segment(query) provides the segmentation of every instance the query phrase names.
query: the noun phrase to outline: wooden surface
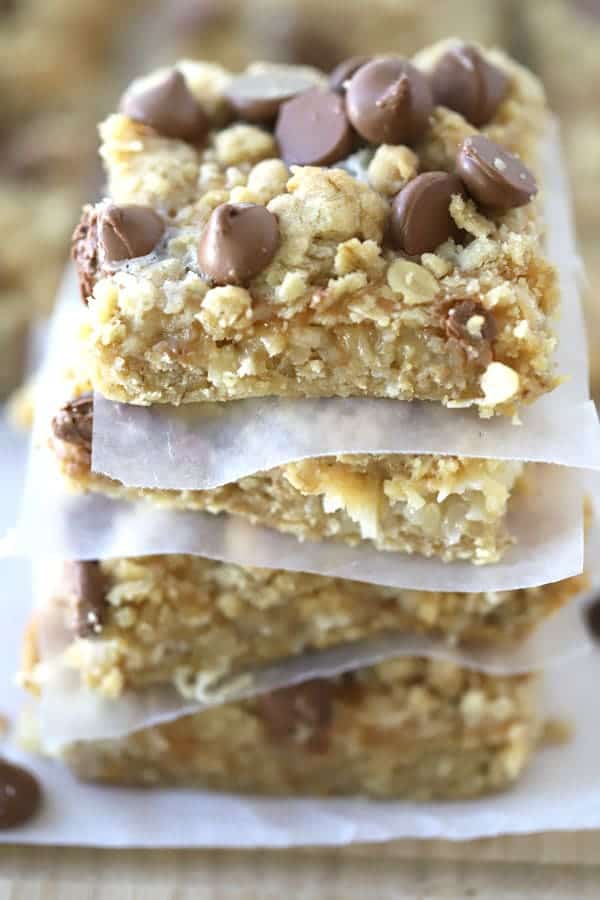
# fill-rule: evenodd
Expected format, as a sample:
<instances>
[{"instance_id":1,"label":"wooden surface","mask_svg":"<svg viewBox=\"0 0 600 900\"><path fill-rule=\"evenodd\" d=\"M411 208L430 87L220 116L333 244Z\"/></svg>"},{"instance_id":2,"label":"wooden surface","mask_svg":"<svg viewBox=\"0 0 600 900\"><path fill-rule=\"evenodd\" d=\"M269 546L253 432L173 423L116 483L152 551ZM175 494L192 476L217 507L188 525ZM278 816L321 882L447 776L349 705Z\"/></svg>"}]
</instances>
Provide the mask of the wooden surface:
<instances>
[{"instance_id":1,"label":"wooden surface","mask_svg":"<svg viewBox=\"0 0 600 900\"><path fill-rule=\"evenodd\" d=\"M463 900L469 898L535 899L574 898L581 900L600 897L600 832L559 834L458 843L406 841L383 845L358 846L339 850L250 851L241 852L178 850L152 851L6 847L0 849L0 900L170 900L338 900L405 900Z\"/></svg>"}]
</instances>

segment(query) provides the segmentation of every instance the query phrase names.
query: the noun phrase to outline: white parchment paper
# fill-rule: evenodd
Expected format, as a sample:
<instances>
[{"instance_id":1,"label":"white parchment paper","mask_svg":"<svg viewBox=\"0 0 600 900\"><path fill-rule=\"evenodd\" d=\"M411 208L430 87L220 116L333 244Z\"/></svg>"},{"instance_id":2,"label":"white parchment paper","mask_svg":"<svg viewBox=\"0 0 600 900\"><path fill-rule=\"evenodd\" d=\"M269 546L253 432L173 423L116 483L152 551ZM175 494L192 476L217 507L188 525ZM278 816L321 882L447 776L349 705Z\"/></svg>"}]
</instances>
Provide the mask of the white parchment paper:
<instances>
[{"instance_id":1,"label":"white parchment paper","mask_svg":"<svg viewBox=\"0 0 600 900\"><path fill-rule=\"evenodd\" d=\"M594 404L589 400L587 354L579 292L580 264L576 251L568 192L556 129L545 146L547 240L549 256L560 270L563 313L558 328L557 371L570 377L566 383L522 412L520 427L501 417L481 421L474 410L447 409L438 404L362 398L309 400L262 399L216 404L189 404L176 408L161 405L149 408L114 403L95 395L92 468L127 485L171 489L207 489L298 459L341 453L425 453L539 461L586 468L600 468L600 427Z\"/></svg>"},{"instance_id":2,"label":"white parchment paper","mask_svg":"<svg viewBox=\"0 0 600 900\"><path fill-rule=\"evenodd\" d=\"M148 502L131 503L93 494L69 494L58 474L51 453L43 447L33 448L24 501L17 526L4 551L32 558L93 559L171 553L189 553L243 565L311 572L390 586L427 590L466 591L506 590L552 582L580 573L583 567L583 489L581 473L564 467L543 465L535 467L527 490L513 498L508 516L508 527L516 541L499 564L477 567L468 562L445 563L440 560L378 551L367 545L352 547L331 541L303 542L271 529L251 525L239 517L192 512L177 512L159 508Z\"/></svg>"},{"instance_id":3,"label":"white parchment paper","mask_svg":"<svg viewBox=\"0 0 600 900\"><path fill-rule=\"evenodd\" d=\"M38 563L34 579L39 653L44 672L44 688L38 709L41 732L45 746L54 749L77 740L116 738L139 729L233 700L237 700L317 677L330 677L400 656L422 656L445 660L498 675L515 674L568 663L575 665L578 658L592 647L584 619L587 593L573 601L541 625L530 638L513 648L456 648L440 639L423 636L390 633L374 639L359 641L290 658L221 680L212 672L204 672L204 689L197 701L185 699L171 686L165 685L144 690L127 692L119 699L106 700L83 685L77 672L66 666L62 653L74 640L63 609L53 598L60 597L61 568Z\"/></svg>"},{"instance_id":4,"label":"white parchment paper","mask_svg":"<svg viewBox=\"0 0 600 900\"><path fill-rule=\"evenodd\" d=\"M544 679L543 708L550 715L564 717L574 725L575 737L568 745L540 751L523 780L509 793L475 802L450 804L372 803L360 799L336 800L252 798L181 790L140 791L79 784L58 764L32 757L5 743L1 752L34 770L44 785L45 801L41 815L27 827L0 832L0 843L128 847L283 847L301 845L335 845L402 838L443 838L457 840L544 831L600 828L600 781L597 774L600 755L600 717L594 715L600 678L600 649L549 671ZM0 711L16 721L24 697L14 683L23 629L31 608L28 566L15 560L0 560L0 617L2 641L0 657ZM24 442L12 437L0 422L0 479L3 501L0 511L0 528L5 528L15 517L25 451Z\"/></svg>"}]
</instances>

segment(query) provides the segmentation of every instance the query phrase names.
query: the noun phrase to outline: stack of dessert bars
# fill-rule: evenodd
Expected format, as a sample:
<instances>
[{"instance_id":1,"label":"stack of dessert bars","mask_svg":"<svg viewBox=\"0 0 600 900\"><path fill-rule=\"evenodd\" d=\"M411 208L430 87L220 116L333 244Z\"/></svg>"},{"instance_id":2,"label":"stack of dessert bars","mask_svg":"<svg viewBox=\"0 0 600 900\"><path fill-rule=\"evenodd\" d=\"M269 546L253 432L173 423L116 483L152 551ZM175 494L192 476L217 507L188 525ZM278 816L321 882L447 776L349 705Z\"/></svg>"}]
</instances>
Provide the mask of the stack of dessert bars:
<instances>
[{"instance_id":1,"label":"stack of dessert bars","mask_svg":"<svg viewBox=\"0 0 600 900\"><path fill-rule=\"evenodd\" d=\"M513 540L506 517L516 494L527 490L532 464L517 461L411 454L341 455L298 460L208 491L132 488L91 470L94 392L121 403L158 407L243 402L250 398L375 398L467 409L487 428L497 416L511 417L555 387L553 323L560 300L557 273L544 254L540 152L549 116L538 80L502 53L451 40L425 50L413 57L349 58L328 75L312 69L256 63L236 77L215 64L187 61L134 82L100 129L109 195L84 209L72 246L81 288L83 326L63 349L62 399L45 410L45 447L71 490L247 520L305 541L369 545L380 552L491 567L502 559ZM108 740L79 740L53 750L82 779L145 785L177 784L262 794L352 794L425 800L469 797L508 788L524 771L544 733L533 674L495 675L436 658L404 656L220 703ZM475 593L417 591L304 572L253 568L191 554L68 561L50 600L69 634L61 661L104 706L166 687L190 705L207 679L243 677L267 665L392 632L431 636L456 648L512 648L582 589L582 575L535 588ZM39 615L27 629L22 680L38 697L54 690L40 652Z\"/></svg>"}]
</instances>

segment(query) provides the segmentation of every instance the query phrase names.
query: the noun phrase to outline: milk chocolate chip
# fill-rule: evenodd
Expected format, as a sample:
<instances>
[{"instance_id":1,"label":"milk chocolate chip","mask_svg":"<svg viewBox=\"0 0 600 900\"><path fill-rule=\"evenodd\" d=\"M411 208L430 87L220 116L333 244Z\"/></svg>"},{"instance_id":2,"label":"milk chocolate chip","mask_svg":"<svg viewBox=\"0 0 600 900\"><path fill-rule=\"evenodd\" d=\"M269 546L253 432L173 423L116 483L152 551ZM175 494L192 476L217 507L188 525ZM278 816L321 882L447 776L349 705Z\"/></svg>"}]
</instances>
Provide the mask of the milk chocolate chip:
<instances>
[{"instance_id":1,"label":"milk chocolate chip","mask_svg":"<svg viewBox=\"0 0 600 900\"><path fill-rule=\"evenodd\" d=\"M250 122L267 123L275 119L281 105L295 96L314 87L314 82L301 72L281 69L270 72L240 75L232 80L227 87L227 97L238 116Z\"/></svg>"},{"instance_id":2,"label":"milk chocolate chip","mask_svg":"<svg viewBox=\"0 0 600 900\"><path fill-rule=\"evenodd\" d=\"M160 134L170 138L176 138L198 144L206 139L209 129L209 121L207 115L189 89L181 72L173 70L158 83L144 89L133 87L126 92L121 101L121 112L130 118L153 128Z\"/></svg>"},{"instance_id":3,"label":"milk chocolate chip","mask_svg":"<svg viewBox=\"0 0 600 900\"><path fill-rule=\"evenodd\" d=\"M64 572L66 589L73 595L75 602L75 613L74 628L77 636L84 638L94 637L101 632L105 617L107 585L106 580L97 561L78 561L66 563Z\"/></svg>"},{"instance_id":4,"label":"milk chocolate chip","mask_svg":"<svg viewBox=\"0 0 600 900\"><path fill-rule=\"evenodd\" d=\"M448 336L470 344L475 344L480 341L492 342L497 334L496 322L492 314L484 308L481 304L471 300L465 300L459 302L448 311L446 321L446 329Z\"/></svg>"},{"instance_id":5,"label":"milk chocolate chip","mask_svg":"<svg viewBox=\"0 0 600 900\"><path fill-rule=\"evenodd\" d=\"M75 264L79 280L80 292L83 301L86 305L92 293L99 274L98 247L98 232L97 213L93 206L86 206L83 210L82 217L73 234L71 246L71 256Z\"/></svg>"},{"instance_id":6,"label":"milk chocolate chip","mask_svg":"<svg viewBox=\"0 0 600 900\"><path fill-rule=\"evenodd\" d=\"M276 743L288 740L296 740L305 745L307 749L313 752L323 752L327 749L328 733L333 720L334 708L334 685L326 679L316 679L281 689L259 696L256 701L257 712L262 716L269 738Z\"/></svg>"},{"instance_id":7,"label":"milk chocolate chip","mask_svg":"<svg viewBox=\"0 0 600 900\"><path fill-rule=\"evenodd\" d=\"M329 85L332 90L339 92L345 91L347 85L346 84L357 71L364 65L371 61L373 57L365 56L353 56L343 61L336 66L329 76Z\"/></svg>"},{"instance_id":8,"label":"milk chocolate chip","mask_svg":"<svg viewBox=\"0 0 600 900\"><path fill-rule=\"evenodd\" d=\"M216 285L245 285L268 266L275 255L279 242L279 230L276 217L263 206L250 203L227 203L219 206L213 211L202 233L198 247L198 266Z\"/></svg>"},{"instance_id":9,"label":"milk chocolate chip","mask_svg":"<svg viewBox=\"0 0 600 900\"><path fill-rule=\"evenodd\" d=\"M162 238L165 228L163 220L151 207L139 205L116 206L111 204L101 212L98 227L99 239L106 259L111 262L145 256L153 250Z\"/></svg>"},{"instance_id":10,"label":"milk chocolate chip","mask_svg":"<svg viewBox=\"0 0 600 900\"><path fill-rule=\"evenodd\" d=\"M431 79L435 102L458 112L469 122L480 128L492 119L508 90L509 80L503 71L488 62L477 48L462 43L448 51L439 61L432 74Z\"/></svg>"},{"instance_id":11,"label":"milk chocolate chip","mask_svg":"<svg viewBox=\"0 0 600 900\"><path fill-rule=\"evenodd\" d=\"M390 234L393 246L409 255L415 255L432 251L450 237L459 240L461 232L450 215L449 207L453 194L464 195L465 191L463 184L457 176L442 172L429 172L416 176L393 198L390 222Z\"/></svg>"},{"instance_id":12,"label":"milk chocolate chip","mask_svg":"<svg viewBox=\"0 0 600 900\"><path fill-rule=\"evenodd\" d=\"M520 160L497 143L482 135L474 135L465 139L458 154L457 161L457 170L472 197L480 204L493 210L504 211L527 204L537 192L537 186L533 174Z\"/></svg>"},{"instance_id":13,"label":"milk chocolate chip","mask_svg":"<svg viewBox=\"0 0 600 900\"><path fill-rule=\"evenodd\" d=\"M352 133L341 97L333 91L316 88L305 92L282 105L278 116L275 134L282 158L287 164L310 165L328 165L345 157L351 152L353 142Z\"/></svg>"},{"instance_id":14,"label":"milk chocolate chip","mask_svg":"<svg viewBox=\"0 0 600 900\"><path fill-rule=\"evenodd\" d=\"M81 448L86 454L91 456L93 424L93 396L91 392L87 392L66 403L52 419L51 427L53 433L56 438L68 444Z\"/></svg>"},{"instance_id":15,"label":"milk chocolate chip","mask_svg":"<svg viewBox=\"0 0 600 900\"><path fill-rule=\"evenodd\" d=\"M409 62L403 59L390 57L377 59L359 68L348 83L346 94L346 107L351 123L359 134L368 141L375 143L402 144L414 144L425 134L433 107L433 98L428 79Z\"/></svg>"},{"instance_id":16,"label":"milk chocolate chip","mask_svg":"<svg viewBox=\"0 0 600 900\"><path fill-rule=\"evenodd\" d=\"M42 793L40 785L35 776L22 767L10 763L4 759L0 759L0 829L9 829L24 824L34 818L40 808L42 799Z\"/></svg>"}]
</instances>

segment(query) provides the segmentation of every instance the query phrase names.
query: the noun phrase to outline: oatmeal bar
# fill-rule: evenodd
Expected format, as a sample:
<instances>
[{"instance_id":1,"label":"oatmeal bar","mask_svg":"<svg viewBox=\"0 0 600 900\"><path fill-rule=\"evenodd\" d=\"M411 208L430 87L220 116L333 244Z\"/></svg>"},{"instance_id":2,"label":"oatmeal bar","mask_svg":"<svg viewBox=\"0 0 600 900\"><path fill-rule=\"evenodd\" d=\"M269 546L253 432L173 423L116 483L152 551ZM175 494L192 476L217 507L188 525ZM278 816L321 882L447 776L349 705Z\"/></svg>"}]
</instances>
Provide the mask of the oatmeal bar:
<instances>
[{"instance_id":1,"label":"oatmeal bar","mask_svg":"<svg viewBox=\"0 0 600 900\"><path fill-rule=\"evenodd\" d=\"M312 574L242 567L188 555L161 556L65 563L48 592L40 617L52 634L65 633L61 664L77 673L85 687L109 699L151 686L172 686L184 699L203 699L209 692L261 667L306 653L391 634L424 635L468 648L511 647L525 639L533 629L584 589L587 581L583 575L538 588L489 593L446 593L403 590ZM28 674L30 684L42 690L49 671L45 663Z\"/></svg>"},{"instance_id":2,"label":"oatmeal bar","mask_svg":"<svg viewBox=\"0 0 600 900\"><path fill-rule=\"evenodd\" d=\"M366 6L362 0L344 0L344 26L340 29L340 6L323 4L320 0L173 0L162 5L163 21L160 31L160 46L153 47L159 58L169 61L175 57L200 58L220 63L236 70L242 69L256 59L264 58L280 62L331 68L347 57L369 53L411 54L426 44L453 34L488 45L505 44L506 28L501 6L496 0L447 0L442 5L436 0L374 0Z\"/></svg>"},{"instance_id":3,"label":"oatmeal bar","mask_svg":"<svg viewBox=\"0 0 600 900\"><path fill-rule=\"evenodd\" d=\"M215 65L186 61L134 83L122 98L120 110L100 126L110 197L85 209L72 246L87 307L86 338L93 387L112 399L139 404L215 401L264 396L363 396L433 400L449 406L476 406L482 415L512 412L557 385L551 357L556 343L551 324L558 300L557 275L543 253L539 152L548 120L542 88L532 76L501 53L447 41L417 55L412 62L396 57L346 61L327 78L313 69L256 64L237 78Z\"/></svg>"},{"instance_id":4,"label":"oatmeal bar","mask_svg":"<svg viewBox=\"0 0 600 900\"><path fill-rule=\"evenodd\" d=\"M398 797L420 800L468 798L508 788L524 771L540 738L541 724L536 713L536 678L532 676L493 677L444 662L410 658L391 661L330 680L319 679L247 700L214 707L113 740L78 742L53 751L80 779L139 786L182 785L232 792L284 795L367 795L380 799ZM36 739L29 727L28 749L44 750L43 739Z\"/></svg>"},{"instance_id":5,"label":"oatmeal bar","mask_svg":"<svg viewBox=\"0 0 600 900\"><path fill-rule=\"evenodd\" d=\"M328 539L353 544L369 540L377 549L441 557L445 561L465 559L477 564L495 563L501 558L512 542L506 520L511 498L522 480L526 489L528 467L523 462L446 456L397 454L381 455L344 455L306 459L254 474L210 490L163 490L129 487L91 470L93 401L90 393L78 393L85 384L69 387L71 399L51 411L52 418L46 439L62 475L73 490L98 492L120 499L145 500L171 508L238 515L251 521L309 540Z\"/></svg>"}]
</instances>

